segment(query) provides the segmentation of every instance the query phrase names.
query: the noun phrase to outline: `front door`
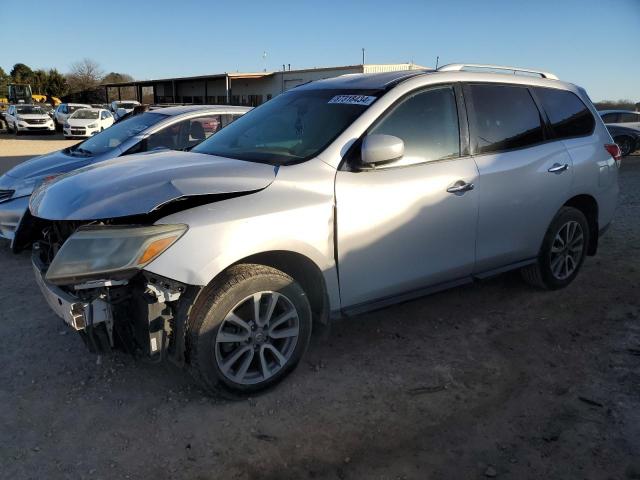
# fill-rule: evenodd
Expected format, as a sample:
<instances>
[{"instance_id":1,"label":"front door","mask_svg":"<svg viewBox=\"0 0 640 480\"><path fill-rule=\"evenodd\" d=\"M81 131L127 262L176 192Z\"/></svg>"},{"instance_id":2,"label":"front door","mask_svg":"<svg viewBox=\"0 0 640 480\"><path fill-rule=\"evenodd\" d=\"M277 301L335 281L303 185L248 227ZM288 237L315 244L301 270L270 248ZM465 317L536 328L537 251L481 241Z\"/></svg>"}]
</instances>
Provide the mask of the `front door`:
<instances>
[{"instance_id":1,"label":"front door","mask_svg":"<svg viewBox=\"0 0 640 480\"><path fill-rule=\"evenodd\" d=\"M369 130L366 134L387 134L401 138L405 144L405 153L402 159L371 169L359 168L358 158L350 159L350 168L340 170L336 175L337 251L342 308L356 306L467 276L472 272L475 255L475 242L479 192L473 187L478 175L473 158L461 156L457 106L453 87L445 86L415 92L401 101Z\"/></svg>"}]
</instances>

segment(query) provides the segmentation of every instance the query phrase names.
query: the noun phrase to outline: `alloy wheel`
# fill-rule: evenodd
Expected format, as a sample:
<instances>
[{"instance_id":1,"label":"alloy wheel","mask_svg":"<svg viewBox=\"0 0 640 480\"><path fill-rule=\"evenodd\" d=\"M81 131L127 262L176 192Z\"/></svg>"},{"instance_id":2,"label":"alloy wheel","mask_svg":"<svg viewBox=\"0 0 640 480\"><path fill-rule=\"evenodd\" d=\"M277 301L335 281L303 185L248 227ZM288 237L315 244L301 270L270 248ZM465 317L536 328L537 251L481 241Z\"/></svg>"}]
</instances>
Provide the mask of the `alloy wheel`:
<instances>
[{"instance_id":1,"label":"alloy wheel","mask_svg":"<svg viewBox=\"0 0 640 480\"><path fill-rule=\"evenodd\" d=\"M564 280L571 276L577 269L582 258L584 247L584 233L581 226L577 221L571 220L562 225L554 238L551 250L550 263L550 268L553 276L559 280Z\"/></svg>"},{"instance_id":2,"label":"alloy wheel","mask_svg":"<svg viewBox=\"0 0 640 480\"><path fill-rule=\"evenodd\" d=\"M288 363L295 349L300 331L300 323L298 313L291 300L281 293L270 291L262 291L248 296L231 309L219 327L215 340L214 350L216 363L220 371L227 379L242 385L251 385L263 382L274 376Z\"/></svg>"}]
</instances>

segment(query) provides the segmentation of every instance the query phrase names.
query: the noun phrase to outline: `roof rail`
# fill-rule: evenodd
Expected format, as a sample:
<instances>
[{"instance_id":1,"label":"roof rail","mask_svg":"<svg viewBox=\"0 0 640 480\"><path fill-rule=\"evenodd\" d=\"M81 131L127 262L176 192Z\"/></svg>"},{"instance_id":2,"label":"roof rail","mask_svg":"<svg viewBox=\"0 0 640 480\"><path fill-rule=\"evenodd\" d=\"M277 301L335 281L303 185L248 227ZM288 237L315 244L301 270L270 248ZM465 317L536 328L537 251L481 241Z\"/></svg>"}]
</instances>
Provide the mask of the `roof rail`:
<instances>
[{"instance_id":1,"label":"roof rail","mask_svg":"<svg viewBox=\"0 0 640 480\"><path fill-rule=\"evenodd\" d=\"M516 67L482 64L464 64L460 63L458 64L449 64L438 68L437 71L441 72L452 71L461 71L468 68L479 69L502 70L512 72L515 74L518 72L528 73L540 75L539 77L556 80L560 79L553 73L536 70Z\"/></svg>"}]
</instances>

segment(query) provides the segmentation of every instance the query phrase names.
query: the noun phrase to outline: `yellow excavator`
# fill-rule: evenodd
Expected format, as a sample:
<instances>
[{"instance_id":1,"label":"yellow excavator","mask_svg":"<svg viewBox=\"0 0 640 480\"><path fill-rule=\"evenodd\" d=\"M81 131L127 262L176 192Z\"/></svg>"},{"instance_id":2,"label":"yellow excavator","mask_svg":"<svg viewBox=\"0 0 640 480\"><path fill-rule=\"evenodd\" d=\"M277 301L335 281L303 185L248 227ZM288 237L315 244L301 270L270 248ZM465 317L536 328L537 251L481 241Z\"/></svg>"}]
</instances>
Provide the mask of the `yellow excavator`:
<instances>
[{"instance_id":1,"label":"yellow excavator","mask_svg":"<svg viewBox=\"0 0 640 480\"><path fill-rule=\"evenodd\" d=\"M37 94L33 94L30 84L10 83L8 86L6 93L6 97L0 97L0 110L4 111L11 104L49 103L55 106L60 105L61 101L58 97L49 97L45 95Z\"/></svg>"}]
</instances>

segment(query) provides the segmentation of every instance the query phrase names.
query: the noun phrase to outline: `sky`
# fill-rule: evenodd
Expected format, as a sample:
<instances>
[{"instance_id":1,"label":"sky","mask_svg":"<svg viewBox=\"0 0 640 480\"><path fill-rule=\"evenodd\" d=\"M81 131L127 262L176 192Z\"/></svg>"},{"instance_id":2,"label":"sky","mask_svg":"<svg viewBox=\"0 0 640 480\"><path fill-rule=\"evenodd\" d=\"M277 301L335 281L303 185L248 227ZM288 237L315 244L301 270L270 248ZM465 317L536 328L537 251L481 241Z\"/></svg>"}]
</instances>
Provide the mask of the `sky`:
<instances>
[{"instance_id":1,"label":"sky","mask_svg":"<svg viewBox=\"0 0 640 480\"><path fill-rule=\"evenodd\" d=\"M433 68L439 55L439 65L462 62L497 64L536 68L556 73L561 79L584 86L594 101L625 99L640 101L640 0L374 0L357 2L326 0L267 1L161 0L148 1L124 0L87 1L83 0L0 1L0 17L10 16L10 8L34 10L27 21L3 21L0 31L0 66L8 72L15 63L22 62L33 68L56 68L65 73L72 63L87 57L97 61L105 72L127 73L140 80L239 71L281 70L283 64L291 64L291 69L358 64L362 62L362 48L366 48L366 63L395 63L410 62Z\"/></svg>"}]
</instances>

